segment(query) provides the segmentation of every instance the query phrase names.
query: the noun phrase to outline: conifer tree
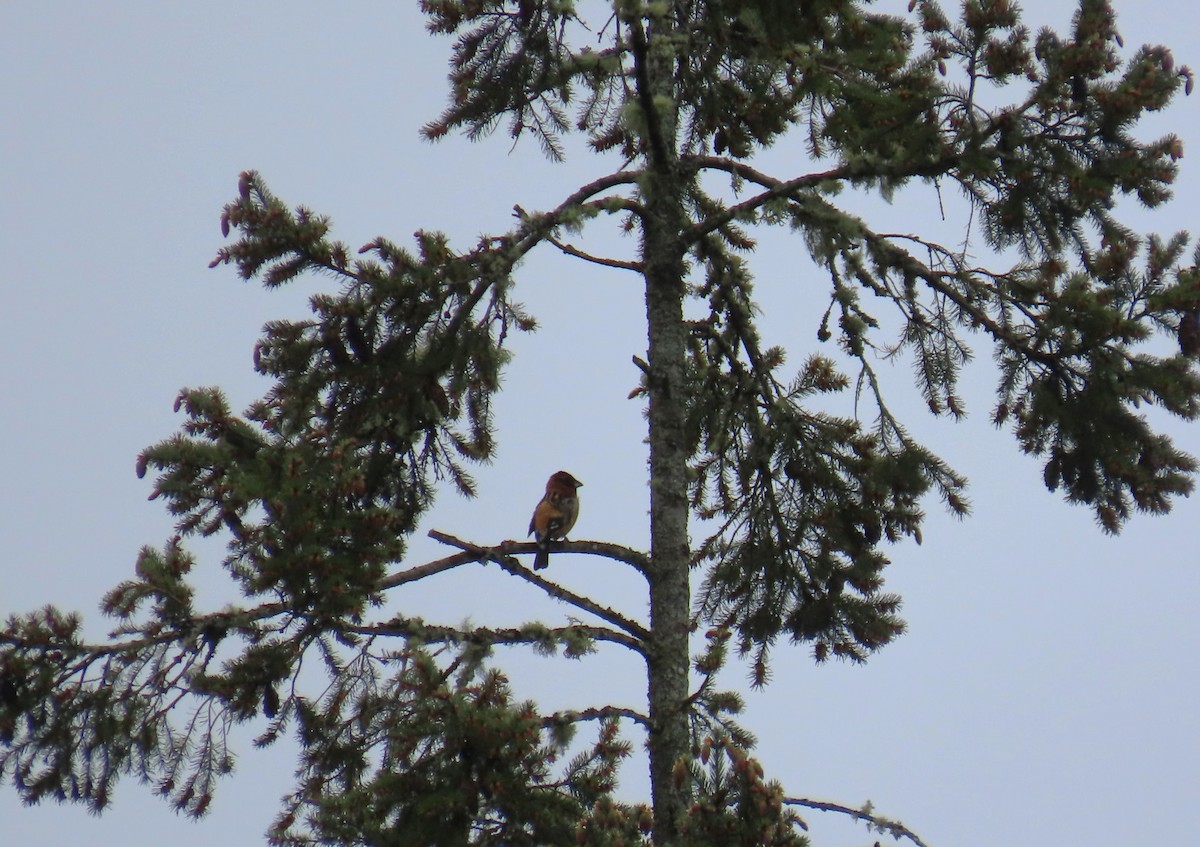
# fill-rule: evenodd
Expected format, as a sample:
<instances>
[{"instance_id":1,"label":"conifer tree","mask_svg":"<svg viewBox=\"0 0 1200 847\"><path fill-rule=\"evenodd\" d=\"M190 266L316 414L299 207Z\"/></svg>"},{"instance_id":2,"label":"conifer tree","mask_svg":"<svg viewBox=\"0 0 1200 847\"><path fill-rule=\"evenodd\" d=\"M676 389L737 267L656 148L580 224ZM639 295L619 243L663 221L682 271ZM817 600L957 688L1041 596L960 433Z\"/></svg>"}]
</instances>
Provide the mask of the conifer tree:
<instances>
[{"instance_id":1,"label":"conifer tree","mask_svg":"<svg viewBox=\"0 0 1200 847\"><path fill-rule=\"evenodd\" d=\"M1042 462L1046 486L1093 510L1103 530L1116 533L1134 510L1162 513L1191 489L1196 464L1138 411L1144 403L1190 421L1200 409L1200 277L1185 234L1138 235L1118 218L1125 197L1154 208L1167 200L1183 146L1176 136L1140 141L1136 121L1193 84L1165 47L1125 48L1107 1L1081 0L1069 33L1031 32L1009 0L968 0L955 10L917 0L901 15L842 0L675 0L577 4L567 0L422 0L431 31L454 37L449 107L423 130L430 140L458 130L479 139L500 128L559 159L578 135L609 172L467 248L424 230L409 247L379 237L356 251L329 237L330 220L302 207L291 209L249 171L221 219L229 242L213 261L272 288L314 272L336 282L312 300L311 319L268 323L254 360L273 388L240 415L215 387L181 391L182 431L142 452L138 465L178 523L175 536L138 554L134 575L105 596L102 610L119 622L111 641L85 643L79 617L50 608L10 619L0 635L0 774L31 802L50 796L105 808L117 778L133 774L190 814L203 814L232 762L228 729L243 722L261 727L260 745L292 732L301 746L298 780L269 835L273 844L805 844L795 806L748 755L752 737L735 722L741 698L716 686L730 650L748 660L762 685L779 639L810 645L814 658L862 661L903 632L898 597L884 591L885 544L920 535L923 499L936 492L951 511L965 513L964 478L912 437L890 410L876 367L881 355L911 357L919 390L933 415L962 416L957 380L972 347L991 347L1000 372L992 419ZM472 495L471 467L494 456L491 403L508 362L507 337L536 325L516 300L518 263L534 249L554 249L644 281L647 349L633 352L648 416L650 548L642 552L599 541L555 541L554 552L603 555L639 570L647 584L648 622L573 593L528 566L535 544L438 534L455 552L435 562L411 561L408 541L441 486ZM643 709L603 705L546 714L513 692L491 653L502 644L582 658L603 641L644 658L648 695ZM480 628L375 613L385 596L403 608L405 586L488 562L579 610L584 622ZM829 306L810 320L817 343L797 367L760 338L751 288L756 230L787 227L823 272ZM890 196L919 187L966 197L965 247L950 248L919 232L885 233L838 201L843 192ZM195 606L188 540L215 535L227 541L224 569L244 599L215 611ZM619 801L613 792L632 724L647 736L652 794L643 805ZM561 238L615 216L636 244L635 257L602 256ZM865 412L853 419L818 410L820 396L853 390ZM767 173L753 158L787 138L796 152L787 173ZM920 840L898 823L845 808L888 834Z\"/></svg>"}]
</instances>

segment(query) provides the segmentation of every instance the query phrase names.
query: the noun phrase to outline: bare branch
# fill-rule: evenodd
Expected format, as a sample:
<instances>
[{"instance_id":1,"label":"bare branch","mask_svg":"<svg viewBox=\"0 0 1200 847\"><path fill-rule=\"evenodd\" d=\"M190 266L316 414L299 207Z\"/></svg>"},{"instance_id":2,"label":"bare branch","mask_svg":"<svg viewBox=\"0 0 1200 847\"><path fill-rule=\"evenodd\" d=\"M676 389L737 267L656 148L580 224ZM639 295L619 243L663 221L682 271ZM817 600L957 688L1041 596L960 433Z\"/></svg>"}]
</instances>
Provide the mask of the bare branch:
<instances>
[{"instance_id":1,"label":"bare branch","mask_svg":"<svg viewBox=\"0 0 1200 847\"><path fill-rule=\"evenodd\" d=\"M389 576L380 582L380 589L387 589L411 582L467 564L479 561L478 557L468 552L464 552L405 570Z\"/></svg>"},{"instance_id":2,"label":"bare branch","mask_svg":"<svg viewBox=\"0 0 1200 847\"><path fill-rule=\"evenodd\" d=\"M543 578L534 572L523 567L510 556L509 552L534 553L537 545L529 542L516 543L506 542L499 547L480 547L436 530L429 530L429 536L440 542L470 552L477 561L495 563L504 570L541 588L549 595L609 622L638 639L646 640L650 634L645 627L610 608L602 606ZM647 564L645 557L627 548L599 542L558 542L551 545L551 549L560 552L580 552L614 558L632 565L644 574Z\"/></svg>"},{"instance_id":3,"label":"bare branch","mask_svg":"<svg viewBox=\"0 0 1200 847\"><path fill-rule=\"evenodd\" d=\"M454 567L462 563L487 559L489 553L508 558L510 554L532 554L537 552L537 543L531 542L506 540L496 547L480 547L438 530L430 530L429 536L445 544L467 551L404 573L414 573L419 570L424 571L414 579ZM579 540L575 541L564 540L551 542L548 549L552 552L594 555L612 559L629 565L644 575L649 565L649 559L645 554L624 546L605 542Z\"/></svg>"},{"instance_id":4,"label":"bare branch","mask_svg":"<svg viewBox=\"0 0 1200 847\"><path fill-rule=\"evenodd\" d=\"M602 266L628 270L641 273L644 265L640 262L607 258L598 256L582 251L570 244L564 243L552 236L547 236L547 241L565 254Z\"/></svg>"}]
</instances>

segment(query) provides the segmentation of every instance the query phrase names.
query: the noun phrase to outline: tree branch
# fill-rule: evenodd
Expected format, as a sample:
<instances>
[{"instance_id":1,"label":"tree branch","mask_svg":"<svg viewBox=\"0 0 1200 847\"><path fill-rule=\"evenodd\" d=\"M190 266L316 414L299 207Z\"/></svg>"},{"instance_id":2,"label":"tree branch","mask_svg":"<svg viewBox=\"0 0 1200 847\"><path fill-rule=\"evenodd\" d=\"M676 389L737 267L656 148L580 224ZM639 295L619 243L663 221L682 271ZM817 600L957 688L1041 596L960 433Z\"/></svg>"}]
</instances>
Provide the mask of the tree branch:
<instances>
[{"instance_id":1,"label":"tree branch","mask_svg":"<svg viewBox=\"0 0 1200 847\"><path fill-rule=\"evenodd\" d=\"M542 723L547 726L557 723L566 722L572 723L590 720L602 720L610 718L626 718L648 729L650 724L648 716L629 708L612 706L602 706L604 707L591 708L580 711L570 710L557 712L545 718Z\"/></svg>"},{"instance_id":2,"label":"tree branch","mask_svg":"<svg viewBox=\"0 0 1200 847\"><path fill-rule=\"evenodd\" d=\"M864 226L861 233L862 239L882 254L887 254L898 267L919 277L935 292L945 297L973 321L983 328L996 340L1019 352L1028 359L1050 367L1060 367L1065 365L1060 358L1052 353L1035 348L1009 328L992 318L983 306L947 282L960 281L980 273L993 279L1002 275L985 269L958 268L953 271L943 271L932 268L893 242L890 238L877 233ZM1024 314L1029 314L1024 308L1018 308ZM923 244L920 239L912 239Z\"/></svg>"},{"instance_id":3,"label":"tree branch","mask_svg":"<svg viewBox=\"0 0 1200 847\"><path fill-rule=\"evenodd\" d=\"M572 245L564 243L552 236L547 236L547 241L565 254L602 266L628 270L638 273L642 273L643 267L641 262L614 259L592 255L576 248Z\"/></svg>"},{"instance_id":4,"label":"tree branch","mask_svg":"<svg viewBox=\"0 0 1200 847\"><path fill-rule=\"evenodd\" d=\"M418 638L427 643L472 643L489 645L520 644L545 644L552 641L564 643L574 635L597 641L604 641L619 644L644 655L644 647L639 640L621 632L604 627L578 625L556 628L550 628L534 623L519 627L491 628L487 627L465 628L428 624L416 619L397 616L388 621L377 624L347 625L339 627L341 631L370 636L389 635Z\"/></svg>"},{"instance_id":5,"label":"tree branch","mask_svg":"<svg viewBox=\"0 0 1200 847\"><path fill-rule=\"evenodd\" d=\"M764 192L732 206L689 229L684 235L686 241L693 243L709 233L731 222L740 215L759 208L774 199L789 196L799 190L813 187L825 181L845 179L852 175L849 166L843 166L826 171L806 175L783 181L757 170L742 162L722 157L704 156L693 156L686 159L685 163L694 167L698 170L707 168L725 172L768 189Z\"/></svg>"},{"instance_id":6,"label":"tree branch","mask_svg":"<svg viewBox=\"0 0 1200 847\"><path fill-rule=\"evenodd\" d=\"M810 808L822 811L833 812L846 815L857 821L863 821L876 831L890 835L896 839L906 838L919 847L929 846L908 828L899 822L873 814L869 802L861 809L854 809L838 804L804 798L785 797L781 799L785 804Z\"/></svg>"},{"instance_id":7,"label":"tree branch","mask_svg":"<svg viewBox=\"0 0 1200 847\"><path fill-rule=\"evenodd\" d=\"M507 542L499 547L480 547L436 530L429 530L429 536L442 543L470 552L475 561L494 562L504 570L541 588L549 595L609 622L638 639L647 640L650 634L645 627L610 608L602 606L543 578L517 563L508 552L536 553L536 544L529 542L515 543ZM551 545L551 549L563 552L582 552L614 558L632 565L644 574L647 564L645 557L621 546L594 542L559 542Z\"/></svg>"},{"instance_id":8,"label":"tree branch","mask_svg":"<svg viewBox=\"0 0 1200 847\"><path fill-rule=\"evenodd\" d=\"M844 165L826 171L808 174L784 181L762 172L740 161L723 157L702 155L686 157L685 164L697 170L704 169L720 170L769 190L732 206L689 229L684 236L690 242L695 242L706 234L727 224L742 214L760 208L771 200L792 195L799 190L811 188L825 181L867 178L937 176L956 163L957 158L945 156L902 174L872 173L861 168Z\"/></svg>"},{"instance_id":9,"label":"tree branch","mask_svg":"<svg viewBox=\"0 0 1200 847\"><path fill-rule=\"evenodd\" d=\"M151 647L184 642L192 638L209 639L209 633L237 630L291 611L284 603L272 602L247 609L232 608L193 617L186 628L159 629L151 634L142 629L140 637L104 644L25 638L13 631L0 631L0 644L25 649L54 650L64 654L89 657L89 662L111 655L131 653ZM503 558L506 553L536 553L536 544L532 542L508 542L500 548L481 548L432 530L431 537L465 551L392 574L380 581L379 590L387 590L474 562L495 561L510 572L534 582L552 595L611 622L638 640L646 636L644 628L614 611L599 606L589 607L589 601L538 577L520 566ZM626 563L644 575L648 562L644 555L623 546L601 542L578 541L553 543L550 548L556 552L596 555ZM118 631L118 635L134 635L138 631ZM609 640L626 643L615 638Z\"/></svg>"},{"instance_id":10,"label":"tree branch","mask_svg":"<svg viewBox=\"0 0 1200 847\"><path fill-rule=\"evenodd\" d=\"M462 565L479 561L478 557L470 552L464 552L418 566L390 575L382 580L379 585L381 590L393 588L406 583L416 581L454 568Z\"/></svg>"},{"instance_id":11,"label":"tree branch","mask_svg":"<svg viewBox=\"0 0 1200 847\"><path fill-rule=\"evenodd\" d=\"M1032 360L1045 364L1055 363L1055 357L1031 347L990 317L984 309L949 284L947 280L962 279L963 275L979 273L994 278L999 274L985 269L957 268L953 271L941 271L930 267L892 241L893 234L877 234L863 224L860 237L876 249L891 255L900 267L922 278L932 290L948 299L986 330L997 340L1003 341ZM784 181L779 180L738 161L720 157L698 156L689 159L689 163L697 167L721 170L767 188L764 192L735 205L689 230L689 237L694 241L730 222L740 214L759 208L773 199L792 196L798 190L812 187L825 180L842 179L855 175L845 166ZM808 195L804 201L814 202L832 213L841 213L821 198ZM903 236L929 248L932 244L914 236ZM943 248L938 252L953 260L953 254Z\"/></svg>"},{"instance_id":12,"label":"tree branch","mask_svg":"<svg viewBox=\"0 0 1200 847\"><path fill-rule=\"evenodd\" d=\"M249 609L231 609L194 617L190 620L188 629L174 628L162 629L152 634L126 641L104 644L92 644L41 637L37 639L22 637L11 630L0 631L0 644L23 649L32 649L44 652L52 651L78 656L87 655L89 662L105 656L139 651L144 648L179 642L195 637L210 642L210 633L215 633L243 629L252 624L290 610L283 603L272 602Z\"/></svg>"},{"instance_id":13,"label":"tree branch","mask_svg":"<svg viewBox=\"0 0 1200 847\"><path fill-rule=\"evenodd\" d=\"M571 194L553 210L543 213L527 213L518 206L514 210L525 227L513 241L509 258L510 267L543 240L560 222L570 209L582 206L587 199L616 186L636 183L640 175L640 171L623 171L610 174L587 184ZM619 204L620 208L641 215L641 209L631 201L625 200Z\"/></svg>"}]
</instances>

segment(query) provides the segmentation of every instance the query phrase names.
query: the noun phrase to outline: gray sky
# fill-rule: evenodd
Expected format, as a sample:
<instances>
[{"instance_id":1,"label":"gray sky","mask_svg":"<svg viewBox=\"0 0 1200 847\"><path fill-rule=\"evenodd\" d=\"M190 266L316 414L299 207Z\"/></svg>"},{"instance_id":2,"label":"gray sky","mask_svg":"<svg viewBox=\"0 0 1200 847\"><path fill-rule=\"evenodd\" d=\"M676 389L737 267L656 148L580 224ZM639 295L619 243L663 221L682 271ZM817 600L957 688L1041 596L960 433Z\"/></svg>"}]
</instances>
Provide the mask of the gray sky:
<instances>
[{"instance_id":1,"label":"gray sky","mask_svg":"<svg viewBox=\"0 0 1200 847\"><path fill-rule=\"evenodd\" d=\"M323 3L74 3L46 1L0 8L4 120L0 135L0 254L5 255L0 494L0 614L51 604L86 611L91 633L106 629L95 610L100 594L130 574L137 549L168 537L170 521L133 470L136 453L177 429L171 406L179 387L219 384L240 409L267 387L251 370L251 349L264 320L303 315L306 298L329 281L307 278L271 294L206 265L221 243L217 218L242 169L256 168L283 199L333 216L337 235L355 247L382 233L403 244L417 227L447 230L459 247L511 225L511 207L544 208L612 165L577 155L564 166L545 163L534 143L419 142L416 130L443 105L446 43L427 37L413 3ZM990 350L981 345L964 389L973 416L957 426L923 416L906 365L882 366L915 431L970 478L974 517L955 522L930 501L924 546L896 546L888 586L903 594L910 631L864 666L813 665L805 648L778 649L772 686L751 697L745 723L760 736L759 757L789 793L857 805L871 799L880 813L903 820L935 846L1192 844L1200 739L1194 723L1200 582L1193 539L1200 500L1183 501L1167 518L1137 517L1119 539L1102 536L1088 511L1069 508L1041 487L1039 466L989 424ZM543 327L518 339L499 406L500 456L479 474L480 498L466 503L446 492L412 544L413 564L443 554L423 533L433 526L485 544L522 535L547 473L564 466L586 483L577 536L643 546L646 540L643 426L630 356L644 349L641 294L635 278L545 255L525 263L518 294ZM6 844L195 845L260 843L293 770L292 750L255 751L244 745L237 773L218 790L211 815L198 825L177 816L147 788L125 781L99 820L74 807L23 808L9 786L0 787L0 822ZM449 622L508 623L565 613L487 569L460 574L396 600L406 611ZM636 705L644 684L628 657L605 653L580 665L516 656L506 661L519 692L549 707L614 699ZM810 307L822 281L794 261L801 245L771 237L756 267L768 341L788 345L795 366L812 347L818 317ZM1175 47L1179 62L1199 66L1200 14L1184 3L1126 1L1119 24L1128 46L1157 41ZM565 582L643 615L637 582L610 563L562 557L554 569ZM1139 230L1197 229L1200 181L1189 145L1176 202L1159 216L1136 216ZM1150 128L1200 142L1199 94L1180 101ZM818 847L871 843L875 837L809 813ZM214 549L201 548L200 595L216 606L228 601ZM879 213L937 227L937 204L927 196ZM1029 26L1066 24L1070 7L1059 1L1029 5ZM1183 448L1200 455L1200 430L1170 426ZM637 761L626 768L632 793L645 783ZM786 172L789 151L783 146L769 160ZM633 248L606 235L616 252Z\"/></svg>"}]
</instances>

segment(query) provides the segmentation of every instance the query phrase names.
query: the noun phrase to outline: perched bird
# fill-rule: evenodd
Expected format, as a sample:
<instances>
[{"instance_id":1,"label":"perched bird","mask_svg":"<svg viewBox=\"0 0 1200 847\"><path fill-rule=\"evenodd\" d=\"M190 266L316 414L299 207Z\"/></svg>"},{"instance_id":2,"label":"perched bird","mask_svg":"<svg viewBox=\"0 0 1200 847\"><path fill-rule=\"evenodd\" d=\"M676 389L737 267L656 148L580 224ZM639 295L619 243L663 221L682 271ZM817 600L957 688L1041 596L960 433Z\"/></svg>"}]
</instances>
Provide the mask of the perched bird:
<instances>
[{"instance_id":1,"label":"perched bird","mask_svg":"<svg viewBox=\"0 0 1200 847\"><path fill-rule=\"evenodd\" d=\"M1178 340L1182 353L1186 356L1195 356L1200 353L1200 310L1194 309L1183 314L1178 327Z\"/></svg>"},{"instance_id":2,"label":"perched bird","mask_svg":"<svg viewBox=\"0 0 1200 847\"><path fill-rule=\"evenodd\" d=\"M548 545L550 541L566 537L576 522L579 510L577 490L583 484L566 471L558 471L549 478L544 495L537 505L530 521L529 534L534 535L537 543L537 551L533 566L535 570L547 568L548 564Z\"/></svg>"}]
</instances>

